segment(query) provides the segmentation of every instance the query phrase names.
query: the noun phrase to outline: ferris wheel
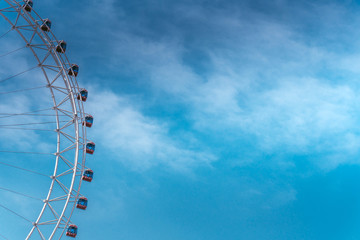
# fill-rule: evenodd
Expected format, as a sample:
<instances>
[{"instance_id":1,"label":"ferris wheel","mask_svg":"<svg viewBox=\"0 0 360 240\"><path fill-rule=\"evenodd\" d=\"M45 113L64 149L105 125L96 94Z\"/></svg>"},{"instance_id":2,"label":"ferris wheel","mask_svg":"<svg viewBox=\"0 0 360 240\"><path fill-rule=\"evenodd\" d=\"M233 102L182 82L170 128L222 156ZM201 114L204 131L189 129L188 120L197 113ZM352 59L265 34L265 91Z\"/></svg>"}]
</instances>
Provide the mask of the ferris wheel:
<instances>
[{"instance_id":1,"label":"ferris wheel","mask_svg":"<svg viewBox=\"0 0 360 240\"><path fill-rule=\"evenodd\" d=\"M43 19L34 10L33 1L0 0L0 145L0 239L60 239L64 236L76 237L78 228L71 220L74 212L78 209L83 210L87 208L88 199L79 192L83 181L91 182L93 178L93 171L85 165L86 156L94 153L95 143L87 140L86 129L91 127L93 123L93 117L89 114L85 113L84 106L88 96L87 90L79 88L76 78L79 72L79 66L70 62L66 55L67 43L63 40L58 40L52 32L52 21L47 18Z\"/></svg>"}]
</instances>

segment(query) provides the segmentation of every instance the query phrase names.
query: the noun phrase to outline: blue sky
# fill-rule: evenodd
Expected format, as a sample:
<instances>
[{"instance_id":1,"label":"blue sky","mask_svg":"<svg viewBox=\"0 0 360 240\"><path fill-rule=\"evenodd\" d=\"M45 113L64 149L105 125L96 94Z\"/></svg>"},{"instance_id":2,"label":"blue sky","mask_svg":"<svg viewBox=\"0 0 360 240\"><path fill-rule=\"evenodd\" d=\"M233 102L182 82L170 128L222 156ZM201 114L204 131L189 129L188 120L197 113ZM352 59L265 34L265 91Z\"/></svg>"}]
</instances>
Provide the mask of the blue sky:
<instances>
[{"instance_id":1,"label":"blue sky","mask_svg":"<svg viewBox=\"0 0 360 240\"><path fill-rule=\"evenodd\" d=\"M89 99L85 109L95 117L94 126L87 133L97 145L96 154L88 160L88 164L95 172L95 180L90 184L84 185L83 192L89 199L89 206L86 212L75 212L73 220L79 227L78 239L177 240L261 240L317 240L360 239L360 192L358 183L360 179L359 77L360 73L360 4L356 1L186 1L117 1L113 0L95 1L50 1L38 0L34 6L40 15L52 19L54 35L68 42L67 56L81 67L78 82L89 90Z\"/></svg>"}]
</instances>

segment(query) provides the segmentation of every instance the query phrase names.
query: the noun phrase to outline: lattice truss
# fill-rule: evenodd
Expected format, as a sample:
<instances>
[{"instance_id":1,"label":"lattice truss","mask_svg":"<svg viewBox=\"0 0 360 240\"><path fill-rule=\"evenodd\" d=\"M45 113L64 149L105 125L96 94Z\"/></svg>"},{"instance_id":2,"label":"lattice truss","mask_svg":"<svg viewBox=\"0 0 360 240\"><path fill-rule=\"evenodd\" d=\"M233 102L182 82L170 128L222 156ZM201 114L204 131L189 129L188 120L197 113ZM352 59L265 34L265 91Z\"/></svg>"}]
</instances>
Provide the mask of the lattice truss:
<instances>
[{"instance_id":1,"label":"lattice truss","mask_svg":"<svg viewBox=\"0 0 360 240\"><path fill-rule=\"evenodd\" d=\"M29 214L21 212L14 204L0 200L0 206L4 212L24 220L28 232L25 239L59 239L66 234L72 222L70 220L80 198L85 197L80 194L80 189L84 173L87 169L85 165L87 143L85 118L89 115L84 112L84 100L79 93L83 90L79 88L76 79L77 72L73 64L69 62L64 49L59 48L61 42L54 36L46 19L41 18L25 1L0 0L0 15L5 19L1 24L8 23L8 28L0 37L0 42L6 38L13 39L17 38L13 45L6 40L6 50L0 52L0 58L9 58L0 63L0 142L0 160L1 168L20 172L21 178L27 174L36 176L28 179L35 179L42 178L42 184L31 183L29 187L23 187L23 184L10 184L10 181L0 181L0 190L38 203L29 206L38 206L38 210L28 210ZM19 107L12 107L19 101L25 103ZM0 238L7 238L0 228ZM19 60L20 64L12 63L14 59ZM25 10L25 6L30 7L30 11ZM32 56L24 55L24 50ZM46 190L41 191L37 188Z\"/></svg>"}]
</instances>

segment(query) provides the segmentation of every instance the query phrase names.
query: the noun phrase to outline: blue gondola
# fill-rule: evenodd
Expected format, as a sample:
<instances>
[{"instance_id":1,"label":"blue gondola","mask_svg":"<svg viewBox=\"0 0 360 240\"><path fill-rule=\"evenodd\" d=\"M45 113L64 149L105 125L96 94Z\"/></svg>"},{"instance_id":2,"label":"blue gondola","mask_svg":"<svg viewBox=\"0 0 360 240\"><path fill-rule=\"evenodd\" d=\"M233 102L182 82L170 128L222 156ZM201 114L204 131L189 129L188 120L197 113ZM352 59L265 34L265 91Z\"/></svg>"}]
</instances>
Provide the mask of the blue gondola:
<instances>
[{"instance_id":1,"label":"blue gondola","mask_svg":"<svg viewBox=\"0 0 360 240\"><path fill-rule=\"evenodd\" d=\"M56 47L56 51L60 53L65 53L67 44L66 43L65 41L61 40Z\"/></svg>"},{"instance_id":2,"label":"blue gondola","mask_svg":"<svg viewBox=\"0 0 360 240\"><path fill-rule=\"evenodd\" d=\"M75 76L75 78L78 74L79 70L79 66L75 64L73 64L68 70L68 75L73 76Z\"/></svg>"},{"instance_id":3,"label":"blue gondola","mask_svg":"<svg viewBox=\"0 0 360 240\"><path fill-rule=\"evenodd\" d=\"M83 176L82 175L82 180L89 182L91 182L93 178L93 171L91 169L87 169L86 171L85 169Z\"/></svg>"},{"instance_id":4,"label":"blue gondola","mask_svg":"<svg viewBox=\"0 0 360 240\"><path fill-rule=\"evenodd\" d=\"M88 144L87 142L86 149L86 153L93 154L95 150L95 143L93 142L89 142Z\"/></svg>"},{"instance_id":5,"label":"blue gondola","mask_svg":"<svg viewBox=\"0 0 360 240\"><path fill-rule=\"evenodd\" d=\"M85 210L87 208L87 204L88 202L87 198L83 197L80 197L77 202L77 203L76 207L80 209Z\"/></svg>"},{"instance_id":6,"label":"blue gondola","mask_svg":"<svg viewBox=\"0 0 360 240\"><path fill-rule=\"evenodd\" d=\"M23 6L23 8L26 10L24 11L31 12L33 5L33 1L31 0L27 0L27 2L26 0Z\"/></svg>"},{"instance_id":7,"label":"blue gondola","mask_svg":"<svg viewBox=\"0 0 360 240\"><path fill-rule=\"evenodd\" d=\"M73 237L75 238L77 234L78 227L75 225L70 225L67 230L66 235L67 236Z\"/></svg>"},{"instance_id":8,"label":"blue gondola","mask_svg":"<svg viewBox=\"0 0 360 240\"><path fill-rule=\"evenodd\" d=\"M51 27L51 21L49 19L45 19L44 18L43 23L40 28L42 29L40 30L46 31L50 31Z\"/></svg>"},{"instance_id":9,"label":"blue gondola","mask_svg":"<svg viewBox=\"0 0 360 240\"><path fill-rule=\"evenodd\" d=\"M85 118L85 120L83 122L83 126L89 127L90 128L92 126L93 122L93 117L91 115L87 115Z\"/></svg>"},{"instance_id":10,"label":"blue gondola","mask_svg":"<svg viewBox=\"0 0 360 240\"><path fill-rule=\"evenodd\" d=\"M81 89L77 96L77 99L85 102L87 99L88 95L88 91L85 89Z\"/></svg>"}]
</instances>

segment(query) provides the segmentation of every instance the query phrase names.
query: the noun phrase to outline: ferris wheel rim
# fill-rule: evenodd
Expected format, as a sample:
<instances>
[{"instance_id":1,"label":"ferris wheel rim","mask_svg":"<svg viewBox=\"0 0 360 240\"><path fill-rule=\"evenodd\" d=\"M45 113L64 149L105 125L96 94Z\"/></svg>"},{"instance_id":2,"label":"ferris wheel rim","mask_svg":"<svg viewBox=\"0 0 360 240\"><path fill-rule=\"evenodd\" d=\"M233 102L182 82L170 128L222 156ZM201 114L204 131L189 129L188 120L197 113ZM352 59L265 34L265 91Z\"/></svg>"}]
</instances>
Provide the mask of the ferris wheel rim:
<instances>
[{"instance_id":1,"label":"ferris wheel rim","mask_svg":"<svg viewBox=\"0 0 360 240\"><path fill-rule=\"evenodd\" d=\"M76 191L74 188L75 179L79 162L80 142L81 137L84 141L82 153L81 174L85 169L85 164L86 156L84 147L87 141L86 134L86 128L83 126L79 127L79 117L82 119L85 115L84 107L82 101L76 101L75 96L76 92L80 89L75 77L72 78L65 74L68 69L64 66L70 66L72 65L64 52L61 57L54 49L53 42L59 42L53 33L50 29L48 33L41 31L38 22L44 20L32 9L31 9L35 17L28 12L23 10L19 1L13 0L4 0L18 13L18 17L21 17L31 24L35 27L34 32L44 43L44 45L48 47L50 54L61 69L62 77L66 84L73 111L75 131L76 150L75 152L73 173L70 187L68 192L66 201L59 217L57 223L52 232L49 239L53 238L61 223L65 217L64 214L67 209L71 210L69 215L65 222L64 227L59 238L61 238L70 222L75 206L75 201L71 208L69 205L70 199L74 192L76 193L75 200L80 196L81 180ZM57 131L57 148L55 165L49 190L41 211L36 221L35 221L26 239L29 239L36 228L39 232L41 238L45 239L38 227L38 225L43 215L51 196L56 179L57 170L59 162L60 148L60 131ZM58 106L49 80L38 56L30 44L16 26L0 10L0 15L8 21L25 42L30 49L38 63L48 83L52 98L56 115L56 120L57 130L60 129ZM82 137L80 135L80 130L82 134ZM29 20L33 21L30 23Z\"/></svg>"}]
</instances>

